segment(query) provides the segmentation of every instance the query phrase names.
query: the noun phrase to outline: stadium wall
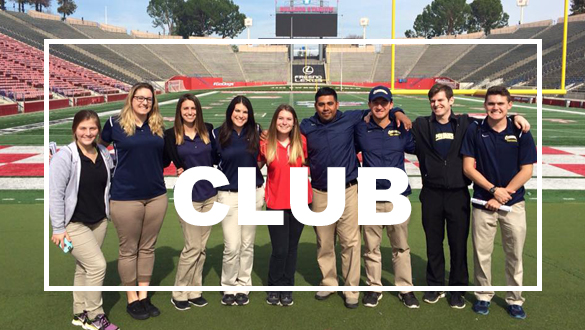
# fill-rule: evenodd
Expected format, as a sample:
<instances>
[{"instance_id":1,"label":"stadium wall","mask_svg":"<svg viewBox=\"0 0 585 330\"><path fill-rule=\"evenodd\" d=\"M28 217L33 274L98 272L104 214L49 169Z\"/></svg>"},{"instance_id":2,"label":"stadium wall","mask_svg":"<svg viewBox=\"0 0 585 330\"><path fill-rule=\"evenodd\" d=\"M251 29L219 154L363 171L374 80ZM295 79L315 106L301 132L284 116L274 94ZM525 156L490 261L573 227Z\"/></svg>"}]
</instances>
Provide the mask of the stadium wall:
<instances>
[{"instance_id":1,"label":"stadium wall","mask_svg":"<svg viewBox=\"0 0 585 330\"><path fill-rule=\"evenodd\" d=\"M14 103L15 104L10 104L0 105L0 116L10 115L17 114L18 112L18 104Z\"/></svg>"},{"instance_id":2,"label":"stadium wall","mask_svg":"<svg viewBox=\"0 0 585 330\"><path fill-rule=\"evenodd\" d=\"M103 96L91 96L87 97L79 97L74 99L74 106L82 106L94 104L103 103L105 102L105 97Z\"/></svg>"},{"instance_id":3,"label":"stadium wall","mask_svg":"<svg viewBox=\"0 0 585 330\"><path fill-rule=\"evenodd\" d=\"M128 94L109 94L111 95L106 95L106 102L111 102L125 100Z\"/></svg>"},{"instance_id":4,"label":"stadium wall","mask_svg":"<svg viewBox=\"0 0 585 330\"><path fill-rule=\"evenodd\" d=\"M26 113L31 112L42 111L44 108L44 101L36 101L34 102L25 102L24 105L24 112ZM63 99L49 100L49 110L51 110L63 108L68 107L70 106L68 98Z\"/></svg>"},{"instance_id":5,"label":"stadium wall","mask_svg":"<svg viewBox=\"0 0 585 330\"><path fill-rule=\"evenodd\" d=\"M214 89L218 88L241 87L263 86L266 85L285 85L288 83L284 81L274 81L252 82L243 82L239 81L235 82L227 82L223 81L223 78L207 77L195 77L175 76L166 81L182 80L184 86L186 90ZM166 93L168 91L167 83L165 84Z\"/></svg>"}]
</instances>

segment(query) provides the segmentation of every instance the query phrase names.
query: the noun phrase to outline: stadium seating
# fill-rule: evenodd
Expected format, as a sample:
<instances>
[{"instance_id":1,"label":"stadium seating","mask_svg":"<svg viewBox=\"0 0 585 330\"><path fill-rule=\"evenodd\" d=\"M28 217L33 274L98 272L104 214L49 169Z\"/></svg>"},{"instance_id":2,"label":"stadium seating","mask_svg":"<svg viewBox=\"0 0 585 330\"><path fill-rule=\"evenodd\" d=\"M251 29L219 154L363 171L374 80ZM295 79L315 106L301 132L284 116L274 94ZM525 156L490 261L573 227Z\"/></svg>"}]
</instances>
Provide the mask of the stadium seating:
<instances>
[{"instance_id":1,"label":"stadium seating","mask_svg":"<svg viewBox=\"0 0 585 330\"><path fill-rule=\"evenodd\" d=\"M211 74L189 48L187 45L171 45L173 46L158 44L150 44L145 46L163 60L171 64L176 71L183 75L192 76L211 76Z\"/></svg>"},{"instance_id":2,"label":"stadium seating","mask_svg":"<svg viewBox=\"0 0 585 330\"><path fill-rule=\"evenodd\" d=\"M407 76L412 77L431 77L439 75L444 69L452 64L460 55L465 53L474 46L472 45L451 45L447 46L443 45L430 45ZM445 75L451 77L452 72L444 74ZM459 61L457 65L459 68Z\"/></svg>"},{"instance_id":3,"label":"stadium seating","mask_svg":"<svg viewBox=\"0 0 585 330\"><path fill-rule=\"evenodd\" d=\"M190 48L197 54L198 58L204 60L211 73L216 77L222 77L224 81L245 81L243 70L238 62L237 55L234 53L229 45L202 45L189 45Z\"/></svg>"},{"instance_id":4,"label":"stadium seating","mask_svg":"<svg viewBox=\"0 0 585 330\"><path fill-rule=\"evenodd\" d=\"M371 77L372 69L375 63L376 53L372 52L346 52L342 53L338 52L329 52L330 80L332 81L357 82L370 82L372 81Z\"/></svg>"},{"instance_id":5,"label":"stadium seating","mask_svg":"<svg viewBox=\"0 0 585 330\"><path fill-rule=\"evenodd\" d=\"M396 68L395 75L396 78L405 78L411 70L427 47L426 45L396 45L395 50L395 56L396 60L395 67ZM384 45L381 49L375 71L373 81L378 82L387 81L391 80L391 45Z\"/></svg>"},{"instance_id":6,"label":"stadium seating","mask_svg":"<svg viewBox=\"0 0 585 330\"><path fill-rule=\"evenodd\" d=\"M288 75L289 69L287 63L288 61L287 52L238 52L236 55L240 62L248 81L288 81L289 79Z\"/></svg>"}]
</instances>

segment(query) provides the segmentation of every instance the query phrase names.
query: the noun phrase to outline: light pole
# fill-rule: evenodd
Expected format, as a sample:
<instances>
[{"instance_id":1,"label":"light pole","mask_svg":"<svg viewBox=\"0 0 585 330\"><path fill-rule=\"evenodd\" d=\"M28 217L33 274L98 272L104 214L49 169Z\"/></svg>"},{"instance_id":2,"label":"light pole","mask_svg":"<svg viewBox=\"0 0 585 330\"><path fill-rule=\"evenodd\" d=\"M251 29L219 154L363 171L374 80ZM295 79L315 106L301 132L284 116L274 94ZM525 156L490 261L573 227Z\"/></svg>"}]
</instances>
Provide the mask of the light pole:
<instances>
[{"instance_id":1,"label":"light pole","mask_svg":"<svg viewBox=\"0 0 585 330\"><path fill-rule=\"evenodd\" d=\"M360 19L360 24L363 28L363 39L366 39L366 28L369 24L369 18L365 17L361 18Z\"/></svg>"},{"instance_id":2,"label":"light pole","mask_svg":"<svg viewBox=\"0 0 585 330\"><path fill-rule=\"evenodd\" d=\"M517 0L517 6L521 8L520 24L523 24L524 8L524 7L528 6L529 2L529 0Z\"/></svg>"},{"instance_id":3,"label":"light pole","mask_svg":"<svg viewBox=\"0 0 585 330\"><path fill-rule=\"evenodd\" d=\"M245 18L244 23L244 24L247 29L247 39L250 39L250 31L253 24L253 22L252 18Z\"/></svg>"}]
</instances>

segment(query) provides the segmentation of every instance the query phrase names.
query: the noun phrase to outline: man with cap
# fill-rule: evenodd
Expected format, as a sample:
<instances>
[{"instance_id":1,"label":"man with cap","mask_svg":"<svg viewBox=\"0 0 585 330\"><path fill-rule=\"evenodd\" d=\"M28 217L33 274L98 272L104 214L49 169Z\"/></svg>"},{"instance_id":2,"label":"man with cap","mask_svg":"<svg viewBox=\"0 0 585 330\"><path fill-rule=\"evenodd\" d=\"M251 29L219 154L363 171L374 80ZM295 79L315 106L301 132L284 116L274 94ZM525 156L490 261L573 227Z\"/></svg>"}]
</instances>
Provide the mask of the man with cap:
<instances>
[{"instance_id":1,"label":"man with cap","mask_svg":"<svg viewBox=\"0 0 585 330\"><path fill-rule=\"evenodd\" d=\"M361 246L358 219L357 177L359 163L355 151L354 136L355 126L362 121L364 116L370 110L346 111L339 111L339 104L336 91L328 87L323 87L318 90L315 96L315 115L302 120L300 127L302 134L306 137L313 195L312 212L323 212L327 207L327 167L341 167L345 169L345 209L340 219L331 225L314 227L317 238L317 259L322 275L321 286L338 286L338 281L335 252L335 242L337 237L341 246L342 277L346 286L358 286L360 279L360 252ZM344 303L347 308L353 309L358 307L359 299L359 291L344 291ZM330 291L318 291L314 297L318 300L324 300L336 292ZM398 118L406 126L410 126L410 122L401 112Z\"/></svg>"},{"instance_id":2,"label":"man with cap","mask_svg":"<svg viewBox=\"0 0 585 330\"><path fill-rule=\"evenodd\" d=\"M364 167L395 167L404 171L405 152L414 153L415 146L412 134L403 127L399 127L395 120L391 119L390 113L394 106L391 92L386 86L377 86L370 90L368 105L372 114L368 123L362 121L357 125L355 130L356 146L362 153ZM409 218L401 224L384 226L380 225L362 225L364 245L365 250L363 254L368 286L382 286L382 257L380 249L384 227L392 247L392 262L395 275L395 286L413 286L410 252L408 241L408 230ZM401 291L398 296L405 306L409 308L419 308L419 302L412 291ZM382 291L371 291L364 294L362 301L365 307L375 307L382 296ZM376 212L385 213L392 211L393 203L386 201L376 201ZM390 188L391 181L381 179L376 182L376 190L386 190ZM402 194L406 196L411 194L410 185Z\"/></svg>"}]
</instances>

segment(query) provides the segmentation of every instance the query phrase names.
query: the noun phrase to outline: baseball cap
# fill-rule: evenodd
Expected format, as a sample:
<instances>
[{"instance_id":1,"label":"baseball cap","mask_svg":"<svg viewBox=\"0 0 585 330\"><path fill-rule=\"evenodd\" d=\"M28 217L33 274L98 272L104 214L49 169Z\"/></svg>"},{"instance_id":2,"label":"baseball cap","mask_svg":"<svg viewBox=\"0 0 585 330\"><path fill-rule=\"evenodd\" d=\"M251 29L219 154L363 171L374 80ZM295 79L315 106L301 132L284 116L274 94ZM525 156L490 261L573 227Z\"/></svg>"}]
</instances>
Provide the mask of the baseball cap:
<instances>
[{"instance_id":1,"label":"baseball cap","mask_svg":"<svg viewBox=\"0 0 585 330\"><path fill-rule=\"evenodd\" d=\"M370 102L377 98L383 98L390 102L392 102L392 94L388 88L380 85L373 88L371 90L369 94L369 102Z\"/></svg>"}]
</instances>

